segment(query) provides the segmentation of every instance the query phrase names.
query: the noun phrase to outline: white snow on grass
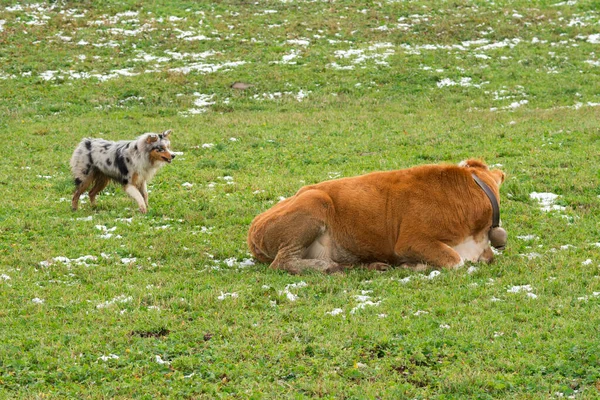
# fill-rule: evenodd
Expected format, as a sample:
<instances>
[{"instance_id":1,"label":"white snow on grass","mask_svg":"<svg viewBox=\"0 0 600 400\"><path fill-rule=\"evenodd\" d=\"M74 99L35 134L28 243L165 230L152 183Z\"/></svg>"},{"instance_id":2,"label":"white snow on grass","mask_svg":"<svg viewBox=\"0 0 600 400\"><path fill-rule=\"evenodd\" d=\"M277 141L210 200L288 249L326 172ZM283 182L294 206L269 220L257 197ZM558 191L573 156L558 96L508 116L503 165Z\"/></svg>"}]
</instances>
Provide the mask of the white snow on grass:
<instances>
[{"instance_id":1,"label":"white snow on grass","mask_svg":"<svg viewBox=\"0 0 600 400\"><path fill-rule=\"evenodd\" d=\"M183 74L188 74L192 72L204 73L209 73L218 71L224 68L228 68L237 67L247 63L244 61L235 61L233 62L227 62L220 64L198 63L188 65L182 67L172 68L168 71L175 72L179 72Z\"/></svg>"},{"instance_id":2,"label":"white snow on grass","mask_svg":"<svg viewBox=\"0 0 600 400\"><path fill-rule=\"evenodd\" d=\"M534 252L530 252L532 253L523 254L519 254L523 257L525 257L529 259L530 260L541 257L541 254Z\"/></svg>"},{"instance_id":3,"label":"white snow on grass","mask_svg":"<svg viewBox=\"0 0 600 400\"><path fill-rule=\"evenodd\" d=\"M356 295L354 296L355 300L359 303L350 311L350 314L354 314L359 310L363 309L369 306L379 306L381 302L381 300L375 302L371 300L371 296L370 296L366 294L372 292L370 291L363 291L362 290L361 295Z\"/></svg>"},{"instance_id":4,"label":"white snow on grass","mask_svg":"<svg viewBox=\"0 0 600 400\"><path fill-rule=\"evenodd\" d=\"M490 82L483 82L478 84L472 83L472 78L468 77L461 77L459 81L454 81L448 78L445 78L437 82L438 88L453 86L470 87L480 88L484 85Z\"/></svg>"},{"instance_id":5,"label":"white snow on grass","mask_svg":"<svg viewBox=\"0 0 600 400\"><path fill-rule=\"evenodd\" d=\"M194 101L194 106L199 107L205 108L215 103L214 101L210 101L213 99L214 95L203 94L196 92L193 94L197 97Z\"/></svg>"},{"instance_id":6,"label":"white snow on grass","mask_svg":"<svg viewBox=\"0 0 600 400\"><path fill-rule=\"evenodd\" d=\"M536 235L531 234L527 235L515 236L519 239L526 241L530 241L535 240L540 238Z\"/></svg>"},{"instance_id":7,"label":"white snow on grass","mask_svg":"<svg viewBox=\"0 0 600 400\"><path fill-rule=\"evenodd\" d=\"M426 276L426 279L432 280L433 279L440 275L442 273L438 270L432 270L429 275Z\"/></svg>"},{"instance_id":8,"label":"white snow on grass","mask_svg":"<svg viewBox=\"0 0 600 400\"><path fill-rule=\"evenodd\" d=\"M44 81L89 79L93 78L102 82L121 77L131 77L143 74L162 72L163 70L157 64L154 69L147 69L143 71L136 72L131 68L115 69L104 73L68 70L49 70L39 73L39 77ZM246 64L246 61L233 61L219 64L200 62L191 63L183 66L170 68L168 71L189 74L194 72L202 74L211 73L221 70L226 70ZM154 56L143 52L137 52L137 58L130 60L136 62L152 62L163 63L171 60L171 58ZM180 53L172 52L167 54L174 59L179 59L190 58L194 60L207 57L215 54L214 52L196 53ZM118 47L119 43L112 41L104 43L94 43L93 46L98 47ZM82 45L88 42L78 42Z\"/></svg>"},{"instance_id":9,"label":"white snow on grass","mask_svg":"<svg viewBox=\"0 0 600 400\"><path fill-rule=\"evenodd\" d=\"M232 257L222 261L218 260L212 260L217 264L223 262L226 266L231 267L244 268L255 265L255 263L252 259L248 258L244 258L242 261L238 261L236 257ZM211 234L213 232L206 231L205 233Z\"/></svg>"},{"instance_id":10,"label":"white snow on grass","mask_svg":"<svg viewBox=\"0 0 600 400\"><path fill-rule=\"evenodd\" d=\"M161 356L157 355L155 357L155 361L159 364L164 365L168 365L171 363L168 361L166 361L161 358Z\"/></svg>"},{"instance_id":11,"label":"white snow on grass","mask_svg":"<svg viewBox=\"0 0 600 400\"><path fill-rule=\"evenodd\" d=\"M587 37L586 41L593 44L600 44L600 34L592 34Z\"/></svg>"},{"instance_id":12,"label":"white snow on grass","mask_svg":"<svg viewBox=\"0 0 600 400\"><path fill-rule=\"evenodd\" d=\"M301 282L286 285L286 286L283 291L279 291L279 295L285 295L288 300L292 302L296 301L298 298L298 296L290 292L290 289L296 289L303 288L308 286L306 282L302 281L299 281Z\"/></svg>"},{"instance_id":13,"label":"white snow on grass","mask_svg":"<svg viewBox=\"0 0 600 400\"><path fill-rule=\"evenodd\" d=\"M40 298L37 298L37 297L30 300L35 304L44 304L45 300Z\"/></svg>"},{"instance_id":14,"label":"white snow on grass","mask_svg":"<svg viewBox=\"0 0 600 400\"><path fill-rule=\"evenodd\" d=\"M229 293L225 293L221 291L221 294L216 298L219 300L224 300L228 298L234 298L234 299L239 297L238 293L236 292Z\"/></svg>"},{"instance_id":15,"label":"white snow on grass","mask_svg":"<svg viewBox=\"0 0 600 400\"><path fill-rule=\"evenodd\" d=\"M477 272L478 270L478 268L474 266L470 266L467 270L468 275L469 274L473 274Z\"/></svg>"},{"instance_id":16,"label":"white snow on grass","mask_svg":"<svg viewBox=\"0 0 600 400\"><path fill-rule=\"evenodd\" d=\"M178 114L185 116L201 114L207 112L210 105L214 105L216 101L212 101L215 95L203 94L196 92L192 94L196 97L193 103L196 108L191 108L186 111L181 112Z\"/></svg>"},{"instance_id":17,"label":"white snow on grass","mask_svg":"<svg viewBox=\"0 0 600 400\"><path fill-rule=\"evenodd\" d=\"M289 91L283 92L263 93L262 95L256 94L251 99L258 100L275 100L282 99L289 96L294 98L300 102L309 95L312 91L305 91L301 88L297 94Z\"/></svg>"},{"instance_id":18,"label":"white snow on grass","mask_svg":"<svg viewBox=\"0 0 600 400\"><path fill-rule=\"evenodd\" d=\"M554 204L556 200L561 196L553 193L543 192L539 193L537 192L533 192L530 194L530 198L537 201L540 205L541 210L547 212L555 210L564 210L566 207Z\"/></svg>"},{"instance_id":19,"label":"white snow on grass","mask_svg":"<svg viewBox=\"0 0 600 400\"><path fill-rule=\"evenodd\" d=\"M95 307L98 309L108 308L116 304L122 304L130 302L134 299L133 298L132 296L119 295L112 299L99 304Z\"/></svg>"},{"instance_id":20,"label":"white snow on grass","mask_svg":"<svg viewBox=\"0 0 600 400\"><path fill-rule=\"evenodd\" d=\"M290 39L285 42L288 44L299 45L303 46L307 46L310 44L310 40L305 38L301 39Z\"/></svg>"},{"instance_id":21,"label":"white snow on grass","mask_svg":"<svg viewBox=\"0 0 600 400\"><path fill-rule=\"evenodd\" d=\"M331 315L333 316L344 313L343 312L343 309L339 308L336 308L331 311L324 313L327 315Z\"/></svg>"},{"instance_id":22,"label":"white snow on grass","mask_svg":"<svg viewBox=\"0 0 600 400\"><path fill-rule=\"evenodd\" d=\"M107 228L106 226L102 225L95 225L95 228L99 230L103 233L98 236L99 238L106 239L112 238L114 234L111 232L114 232L117 228L118 227ZM122 236L120 235L116 235L115 238L122 238Z\"/></svg>"},{"instance_id":23,"label":"white snow on grass","mask_svg":"<svg viewBox=\"0 0 600 400\"><path fill-rule=\"evenodd\" d=\"M90 261L96 261L97 257L90 255L85 255L87 256L82 256L76 259L69 259L68 257L60 256L55 257L49 260L42 261L38 264L42 267L48 267L56 263L61 263L67 265L75 264L76 265L89 266L87 262Z\"/></svg>"},{"instance_id":24,"label":"white snow on grass","mask_svg":"<svg viewBox=\"0 0 600 400\"><path fill-rule=\"evenodd\" d=\"M580 301L588 301L590 297L590 296L585 295L587 296L583 296L576 298ZM592 292L592 296L594 297L598 297L600 296L600 292Z\"/></svg>"},{"instance_id":25,"label":"white snow on grass","mask_svg":"<svg viewBox=\"0 0 600 400\"><path fill-rule=\"evenodd\" d=\"M368 61L372 61L377 65L388 67L389 65L386 59L395 54L394 45L390 43L374 43L365 49L334 50L334 56L339 59L342 60L345 65L340 65L335 62L328 64L328 67L339 70L351 70L358 66L365 68ZM349 62L351 64L345 64Z\"/></svg>"},{"instance_id":26,"label":"white snow on grass","mask_svg":"<svg viewBox=\"0 0 600 400\"><path fill-rule=\"evenodd\" d=\"M107 355L103 355L97 358L100 360L103 361L107 361L111 359L119 359L120 357L116 355L111 353L112 354Z\"/></svg>"},{"instance_id":27,"label":"white snow on grass","mask_svg":"<svg viewBox=\"0 0 600 400\"><path fill-rule=\"evenodd\" d=\"M531 291L534 289L528 284L529 285L513 286L506 291L509 293L518 293L525 292L528 297L536 299L535 298L539 297Z\"/></svg>"}]
</instances>

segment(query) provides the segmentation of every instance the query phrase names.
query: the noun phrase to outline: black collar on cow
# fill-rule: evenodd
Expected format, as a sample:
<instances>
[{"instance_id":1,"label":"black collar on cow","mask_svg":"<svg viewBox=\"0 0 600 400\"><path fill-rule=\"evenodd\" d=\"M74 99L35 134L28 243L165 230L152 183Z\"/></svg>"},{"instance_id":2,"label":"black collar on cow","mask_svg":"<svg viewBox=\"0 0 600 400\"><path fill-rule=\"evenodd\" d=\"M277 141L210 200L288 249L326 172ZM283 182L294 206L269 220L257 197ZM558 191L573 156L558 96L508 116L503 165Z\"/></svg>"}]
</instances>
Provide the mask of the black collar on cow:
<instances>
[{"instance_id":1,"label":"black collar on cow","mask_svg":"<svg viewBox=\"0 0 600 400\"><path fill-rule=\"evenodd\" d=\"M486 194L492 206L492 225L488 235L492 246L498 250L502 250L505 248L507 240L507 233L504 229L499 227L500 221L500 211L498 202L495 195L487 184L480 179L476 174L472 174L473 178L478 185Z\"/></svg>"}]
</instances>

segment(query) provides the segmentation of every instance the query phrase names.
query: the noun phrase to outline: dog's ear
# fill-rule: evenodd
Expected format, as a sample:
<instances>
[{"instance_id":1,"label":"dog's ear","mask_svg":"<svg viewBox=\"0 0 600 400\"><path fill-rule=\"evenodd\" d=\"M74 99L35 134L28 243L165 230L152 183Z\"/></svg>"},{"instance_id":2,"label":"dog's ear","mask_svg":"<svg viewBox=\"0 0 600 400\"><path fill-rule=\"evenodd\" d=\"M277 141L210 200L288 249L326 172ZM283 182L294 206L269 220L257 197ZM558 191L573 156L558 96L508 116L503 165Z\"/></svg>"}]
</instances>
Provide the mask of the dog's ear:
<instances>
[{"instance_id":1,"label":"dog's ear","mask_svg":"<svg viewBox=\"0 0 600 400\"><path fill-rule=\"evenodd\" d=\"M172 131L173 130L169 129L165 131L164 131L161 136L165 139L166 139L171 135Z\"/></svg>"},{"instance_id":2,"label":"dog's ear","mask_svg":"<svg viewBox=\"0 0 600 400\"><path fill-rule=\"evenodd\" d=\"M158 141L159 138L157 134L151 134L147 137L146 142L146 143L150 144Z\"/></svg>"}]
</instances>

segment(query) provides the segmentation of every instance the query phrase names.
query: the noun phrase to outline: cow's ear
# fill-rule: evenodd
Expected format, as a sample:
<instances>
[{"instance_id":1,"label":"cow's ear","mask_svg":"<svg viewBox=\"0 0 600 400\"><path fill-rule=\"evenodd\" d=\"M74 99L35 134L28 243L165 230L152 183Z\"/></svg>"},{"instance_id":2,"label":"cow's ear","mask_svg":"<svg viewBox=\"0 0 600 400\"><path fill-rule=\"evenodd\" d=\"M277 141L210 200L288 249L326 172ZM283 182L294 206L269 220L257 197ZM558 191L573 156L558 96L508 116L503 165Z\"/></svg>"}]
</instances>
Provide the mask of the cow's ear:
<instances>
[{"instance_id":1,"label":"cow's ear","mask_svg":"<svg viewBox=\"0 0 600 400\"><path fill-rule=\"evenodd\" d=\"M490 171L491 173L498 185L499 186L504 182L506 175L504 172L498 169L495 169Z\"/></svg>"},{"instance_id":2,"label":"cow's ear","mask_svg":"<svg viewBox=\"0 0 600 400\"><path fill-rule=\"evenodd\" d=\"M487 170L488 166L481 160L475 159L467 159L469 160L465 160L461 161L458 165L461 167L472 168L481 168Z\"/></svg>"}]
</instances>

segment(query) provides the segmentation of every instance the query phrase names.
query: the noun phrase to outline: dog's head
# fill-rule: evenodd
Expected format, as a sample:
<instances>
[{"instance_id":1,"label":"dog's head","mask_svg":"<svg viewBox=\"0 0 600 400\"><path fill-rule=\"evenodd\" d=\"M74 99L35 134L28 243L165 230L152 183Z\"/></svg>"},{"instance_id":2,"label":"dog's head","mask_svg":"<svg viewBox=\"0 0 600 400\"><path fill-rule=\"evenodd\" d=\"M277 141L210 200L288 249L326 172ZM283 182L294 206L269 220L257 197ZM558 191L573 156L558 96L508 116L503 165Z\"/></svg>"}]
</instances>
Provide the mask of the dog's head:
<instances>
[{"instance_id":1,"label":"dog's head","mask_svg":"<svg viewBox=\"0 0 600 400\"><path fill-rule=\"evenodd\" d=\"M170 149L170 140L171 130L167 130L160 134L152 133L144 134L143 139L152 164L159 163L170 163L175 158L175 154Z\"/></svg>"}]
</instances>

